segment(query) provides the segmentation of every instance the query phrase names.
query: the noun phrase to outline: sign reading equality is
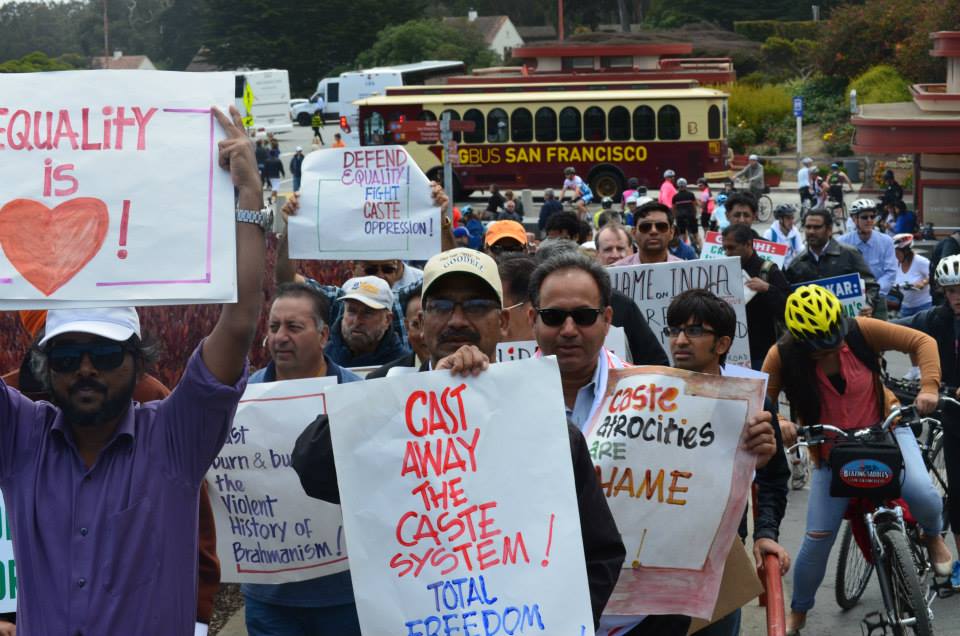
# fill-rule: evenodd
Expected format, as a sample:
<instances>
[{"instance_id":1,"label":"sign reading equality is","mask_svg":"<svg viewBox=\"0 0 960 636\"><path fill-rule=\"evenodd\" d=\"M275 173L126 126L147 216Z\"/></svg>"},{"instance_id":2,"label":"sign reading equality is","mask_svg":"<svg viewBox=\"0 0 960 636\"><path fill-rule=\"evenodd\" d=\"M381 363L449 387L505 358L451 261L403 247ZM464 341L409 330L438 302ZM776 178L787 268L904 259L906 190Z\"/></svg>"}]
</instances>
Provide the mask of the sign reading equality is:
<instances>
[{"instance_id":1,"label":"sign reading equality is","mask_svg":"<svg viewBox=\"0 0 960 636\"><path fill-rule=\"evenodd\" d=\"M217 142L225 136L210 107L233 103L233 73L182 73L108 70L0 75L0 171L5 177L0 212L0 308L52 308L56 307L231 302L236 299L236 273L233 188L229 174L218 166Z\"/></svg>"},{"instance_id":2,"label":"sign reading equality is","mask_svg":"<svg viewBox=\"0 0 960 636\"><path fill-rule=\"evenodd\" d=\"M555 357L495 364L475 378L454 377L447 371L417 373L337 386L326 393L353 587L363 634L532 634L581 636L593 630L567 424Z\"/></svg>"},{"instance_id":3,"label":"sign reading equality is","mask_svg":"<svg viewBox=\"0 0 960 636\"><path fill-rule=\"evenodd\" d=\"M632 298L640 308L652 331L658 336L665 351L670 355L669 343L661 331L666 324L667 310L672 299L682 292L692 288L707 289L732 305L737 318L737 332L727 356L727 364L750 366L750 360L742 271L739 258L727 257L707 260L682 261L613 267L607 268L613 288Z\"/></svg>"},{"instance_id":4,"label":"sign reading equality is","mask_svg":"<svg viewBox=\"0 0 960 636\"><path fill-rule=\"evenodd\" d=\"M291 466L291 451L298 436L325 408L324 391L337 382L333 376L276 382L249 384L239 404L229 437L206 477L217 529L217 550L224 582L273 584L311 579L348 570L348 565L339 506L312 498L304 493L298 476Z\"/></svg>"},{"instance_id":5,"label":"sign reading equality is","mask_svg":"<svg viewBox=\"0 0 960 636\"><path fill-rule=\"evenodd\" d=\"M710 619L717 600L723 568L747 500L755 460L740 443L748 416L761 410L763 402L763 381L755 378L733 378L662 367L612 368L603 400L586 431L588 445L605 495L627 548L624 567L605 612L616 615L681 614Z\"/></svg>"},{"instance_id":6,"label":"sign reading equality is","mask_svg":"<svg viewBox=\"0 0 960 636\"><path fill-rule=\"evenodd\" d=\"M428 259L440 251L440 212L433 204L429 181L403 146L371 146L358 148L334 148L315 151L306 156L302 166L300 211L289 219L289 246L291 259Z\"/></svg>"},{"instance_id":7,"label":"sign reading equality is","mask_svg":"<svg viewBox=\"0 0 960 636\"><path fill-rule=\"evenodd\" d=\"M846 275L820 279L792 285L790 289L795 290L802 285L817 285L823 287L835 295L840 302L845 314L849 317L856 317L867 304L862 280L858 272Z\"/></svg>"}]
</instances>

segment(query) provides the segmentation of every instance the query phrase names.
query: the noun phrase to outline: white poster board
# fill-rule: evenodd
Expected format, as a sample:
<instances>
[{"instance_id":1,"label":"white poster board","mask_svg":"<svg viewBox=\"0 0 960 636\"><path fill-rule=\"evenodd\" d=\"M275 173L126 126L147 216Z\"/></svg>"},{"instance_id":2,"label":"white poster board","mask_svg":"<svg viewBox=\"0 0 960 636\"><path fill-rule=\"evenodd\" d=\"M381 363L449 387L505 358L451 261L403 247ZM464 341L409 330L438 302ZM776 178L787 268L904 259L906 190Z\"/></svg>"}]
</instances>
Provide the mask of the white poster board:
<instances>
[{"instance_id":1,"label":"white poster board","mask_svg":"<svg viewBox=\"0 0 960 636\"><path fill-rule=\"evenodd\" d=\"M762 380L701 374L664 367L612 368L603 401L584 433L606 498L619 528L626 550L624 568L605 612L616 615L681 614L709 619L717 601L723 566L747 501L755 459L741 444L748 416L762 410Z\"/></svg>"},{"instance_id":2,"label":"white poster board","mask_svg":"<svg viewBox=\"0 0 960 636\"><path fill-rule=\"evenodd\" d=\"M219 167L217 142L225 136L210 107L216 104L225 110L233 101L234 77L233 73L179 73L152 71L81 71L31 74L0 74L0 92L5 98L0 113L0 171L4 176L4 194L0 199L0 308L47 308L73 306L234 302L236 298L236 270L233 186L228 172Z\"/></svg>"},{"instance_id":3,"label":"white poster board","mask_svg":"<svg viewBox=\"0 0 960 636\"><path fill-rule=\"evenodd\" d=\"M315 151L306 156L302 165L300 210L288 220L290 257L296 259L428 259L440 252L440 212L433 203L429 181L404 146L373 146L357 148L334 148Z\"/></svg>"},{"instance_id":4,"label":"white poster board","mask_svg":"<svg viewBox=\"0 0 960 636\"><path fill-rule=\"evenodd\" d=\"M791 290L794 291L801 286L808 285L817 285L826 289L835 295L840 302L845 315L852 318L858 316L866 305L865 289L862 279L857 272L849 274L816 280L791 285Z\"/></svg>"},{"instance_id":5,"label":"white poster board","mask_svg":"<svg viewBox=\"0 0 960 636\"><path fill-rule=\"evenodd\" d=\"M17 575L12 542L10 532L10 523L3 498L0 496L0 612L16 612L17 596Z\"/></svg>"},{"instance_id":6,"label":"white poster board","mask_svg":"<svg viewBox=\"0 0 960 636\"><path fill-rule=\"evenodd\" d=\"M782 269L788 248L786 244L758 239L753 239L753 249L760 258L772 262ZM724 250L721 232L707 231L705 237L701 255L701 259L710 259L725 258L726 254Z\"/></svg>"},{"instance_id":7,"label":"white poster board","mask_svg":"<svg viewBox=\"0 0 960 636\"><path fill-rule=\"evenodd\" d=\"M568 434L556 359L548 358L492 365L476 378L454 377L447 371L411 374L337 386L326 393L355 596L363 634L439 634L450 625L451 633L518 633L522 623L525 633L580 636L594 633Z\"/></svg>"},{"instance_id":8,"label":"white poster board","mask_svg":"<svg viewBox=\"0 0 960 636\"><path fill-rule=\"evenodd\" d=\"M266 383L249 384L240 401L229 437L206 477L217 530L217 551L221 566L221 581L228 582L274 584L315 578L348 570L348 564L339 506L305 495L298 476L291 466L291 453L298 435L325 409L324 391L337 383L334 376Z\"/></svg>"},{"instance_id":9,"label":"white poster board","mask_svg":"<svg viewBox=\"0 0 960 636\"><path fill-rule=\"evenodd\" d=\"M527 341L498 342L496 353L498 362L521 360L533 357L539 349L535 340ZM623 360L628 360L628 353L624 328L622 327L611 326L604 342L604 347Z\"/></svg>"},{"instance_id":10,"label":"white poster board","mask_svg":"<svg viewBox=\"0 0 960 636\"><path fill-rule=\"evenodd\" d=\"M614 267L607 268L611 278L613 288L632 298L640 308L650 328L658 337L665 352L670 356L669 340L662 333L669 304L680 293L692 288L707 289L725 300L733 306L737 319L737 332L726 360L727 364L750 366L749 345L741 267L739 258L728 257L719 259L683 261Z\"/></svg>"}]
</instances>

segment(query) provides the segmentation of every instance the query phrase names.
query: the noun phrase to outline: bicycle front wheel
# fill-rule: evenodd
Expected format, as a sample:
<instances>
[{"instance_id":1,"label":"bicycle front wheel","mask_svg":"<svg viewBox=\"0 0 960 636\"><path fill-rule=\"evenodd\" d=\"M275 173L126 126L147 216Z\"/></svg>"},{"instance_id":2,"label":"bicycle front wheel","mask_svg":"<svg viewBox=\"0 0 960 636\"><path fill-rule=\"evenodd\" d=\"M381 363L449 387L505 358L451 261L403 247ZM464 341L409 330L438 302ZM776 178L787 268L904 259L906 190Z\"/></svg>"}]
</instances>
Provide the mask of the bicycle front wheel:
<instances>
[{"instance_id":1,"label":"bicycle front wheel","mask_svg":"<svg viewBox=\"0 0 960 636\"><path fill-rule=\"evenodd\" d=\"M835 582L835 597L838 605L845 611L855 607L865 590L875 566L867 561L853 537L852 528L849 522L844 522L843 533L839 554Z\"/></svg>"},{"instance_id":2,"label":"bicycle front wheel","mask_svg":"<svg viewBox=\"0 0 960 636\"><path fill-rule=\"evenodd\" d=\"M766 195L761 195L758 200L758 220L761 222L767 222L772 218L773 206L772 199Z\"/></svg>"},{"instance_id":3,"label":"bicycle front wheel","mask_svg":"<svg viewBox=\"0 0 960 636\"><path fill-rule=\"evenodd\" d=\"M906 538L898 527L891 526L881 530L880 539L884 549L883 566L890 577L893 607L888 609L896 621L892 626L894 636L933 636L933 631L931 618Z\"/></svg>"}]
</instances>

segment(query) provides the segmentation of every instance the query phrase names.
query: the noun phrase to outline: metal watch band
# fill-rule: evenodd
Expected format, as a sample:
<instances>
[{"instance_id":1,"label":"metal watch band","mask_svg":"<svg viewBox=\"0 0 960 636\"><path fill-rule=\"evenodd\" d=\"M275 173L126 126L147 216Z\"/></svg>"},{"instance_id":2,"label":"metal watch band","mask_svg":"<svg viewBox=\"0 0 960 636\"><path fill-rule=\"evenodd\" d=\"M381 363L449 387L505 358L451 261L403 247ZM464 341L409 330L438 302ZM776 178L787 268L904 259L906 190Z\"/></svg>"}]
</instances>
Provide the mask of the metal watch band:
<instances>
[{"instance_id":1,"label":"metal watch band","mask_svg":"<svg viewBox=\"0 0 960 636\"><path fill-rule=\"evenodd\" d=\"M238 209L235 212L235 217L237 222L250 223L260 227L266 231L272 224L272 214L268 211L260 210Z\"/></svg>"}]
</instances>

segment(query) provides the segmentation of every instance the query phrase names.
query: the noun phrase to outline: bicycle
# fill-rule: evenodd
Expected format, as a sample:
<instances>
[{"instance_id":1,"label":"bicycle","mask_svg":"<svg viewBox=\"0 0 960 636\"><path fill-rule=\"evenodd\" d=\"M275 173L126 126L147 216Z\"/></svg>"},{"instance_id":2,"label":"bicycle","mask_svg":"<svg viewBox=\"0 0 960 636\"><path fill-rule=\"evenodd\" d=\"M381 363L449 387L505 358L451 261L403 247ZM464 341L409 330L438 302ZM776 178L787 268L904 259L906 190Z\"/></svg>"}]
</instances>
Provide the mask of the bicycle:
<instances>
[{"instance_id":1,"label":"bicycle","mask_svg":"<svg viewBox=\"0 0 960 636\"><path fill-rule=\"evenodd\" d=\"M769 196L770 186L764 185L758 196L752 189L748 187L748 182L743 179L739 179L735 182L755 197L757 205L757 219L761 222L767 222L771 220L774 206L771 197Z\"/></svg>"},{"instance_id":2,"label":"bicycle","mask_svg":"<svg viewBox=\"0 0 960 636\"><path fill-rule=\"evenodd\" d=\"M848 510L849 520L842 543L837 576L837 601L843 609L852 608L860 598L872 574L876 569L885 611L869 613L863 621L867 635L890 626L895 636L910 634L925 636L933 634L933 616L925 589L920 583L932 569L920 539L918 526L898 502L902 461L899 448L891 439L893 423L903 415L908 422L916 419L915 407L894 408L881 424L865 429L849 431L825 424L801 427L798 432L805 439L794 446L818 446L834 439L840 439L831 451L830 463L833 476L830 496L852 497ZM865 545L854 551L851 543L858 535ZM857 560L856 554L862 550L865 566ZM827 438L826 433L834 434L837 438Z\"/></svg>"}]
</instances>

